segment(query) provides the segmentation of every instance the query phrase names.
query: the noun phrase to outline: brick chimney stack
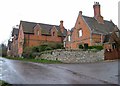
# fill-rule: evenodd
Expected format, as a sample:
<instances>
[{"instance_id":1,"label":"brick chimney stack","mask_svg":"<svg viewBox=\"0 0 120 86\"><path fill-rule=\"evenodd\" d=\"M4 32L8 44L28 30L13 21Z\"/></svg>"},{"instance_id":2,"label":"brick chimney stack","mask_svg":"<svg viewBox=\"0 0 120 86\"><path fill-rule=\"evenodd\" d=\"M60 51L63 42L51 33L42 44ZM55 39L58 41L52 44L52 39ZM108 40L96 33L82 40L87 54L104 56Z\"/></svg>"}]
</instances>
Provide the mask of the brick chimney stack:
<instances>
[{"instance_id":1,"label":"brick chimney stack","mask_svg":"<svg viewBox=\"0 0 120 86\"><path fill-rule=\"evenodd\" d=\"M60 23L60 29L63 34L64 31L63 20L61 20Z\"/></svg>"},{"instance_id":2,"label":"brick chimney stack","mask_svg":"<svg viewBox=\"0 0 120 86\"><path fill-rule=\"evenodd\" d=\"M101 15L100 5L99 2L94 2L93 8L94 10L94 17L98 22L99 23L104 23L103 18Z\"/></svg>"},{"instance_id":3,"label":"brick chimney stack","mask_svg":"<svg viewBox=\"0 0 120 86\"><path fill-rule=\"evenodd\" d=\"M82 11L79 11L79 15L83 16L82 15Z\"/></svg>"},{"instance_id":4,"label":"brick chimney stack","mask_svg":"<svg viewBox=\"0 0 120 86\"><path fill-rule=\"evenodd\" d=\"M94 7L94 17L99 16L101 15L100 10L100 6L99 2L94 2L93 9Z\"/></svg>"}]
</instances>

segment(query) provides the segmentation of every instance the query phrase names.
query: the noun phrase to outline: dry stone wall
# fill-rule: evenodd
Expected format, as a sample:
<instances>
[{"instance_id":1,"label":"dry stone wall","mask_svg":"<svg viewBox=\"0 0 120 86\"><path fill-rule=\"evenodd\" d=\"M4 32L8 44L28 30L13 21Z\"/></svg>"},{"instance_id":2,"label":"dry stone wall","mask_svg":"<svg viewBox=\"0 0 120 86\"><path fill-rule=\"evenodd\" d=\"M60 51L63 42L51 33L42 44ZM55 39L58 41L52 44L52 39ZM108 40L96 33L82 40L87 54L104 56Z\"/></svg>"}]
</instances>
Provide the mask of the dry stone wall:
<instances>
[{"instance_id":1,"label":"dry stone wall","mask_svg":"<svg viewBox=\"0 0 120 86\"><path fill-rule=\"evenodd\" d=\"M104 50L96 52L91 51L87 50L89 51L77 50L54 50L52 51L45 51L42 55L41 53L40 57L36 57L37 59L41 59L54 60L58 60L64 63L77 63L92 62L100 61L104 60Z\"/></svg>"}]
</instances>

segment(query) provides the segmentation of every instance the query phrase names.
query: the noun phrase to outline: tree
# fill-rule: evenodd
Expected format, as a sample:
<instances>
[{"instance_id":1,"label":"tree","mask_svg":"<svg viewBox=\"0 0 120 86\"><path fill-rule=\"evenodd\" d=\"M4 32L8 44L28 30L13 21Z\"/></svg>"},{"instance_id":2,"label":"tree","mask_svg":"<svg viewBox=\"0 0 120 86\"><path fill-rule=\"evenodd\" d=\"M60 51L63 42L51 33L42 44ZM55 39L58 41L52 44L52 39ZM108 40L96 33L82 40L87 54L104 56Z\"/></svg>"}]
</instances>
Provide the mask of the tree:
<instances>
[{"instance_id":1,"label":"tree","mask_svg":"<svg viewBox=\"0 0 120 86\"><path fill-rule=\"evenodd\" d=\"M0 55L4 57L7 56L7 46L6 45L2 43L0 46Z\"/></svg>"}]
</instances>

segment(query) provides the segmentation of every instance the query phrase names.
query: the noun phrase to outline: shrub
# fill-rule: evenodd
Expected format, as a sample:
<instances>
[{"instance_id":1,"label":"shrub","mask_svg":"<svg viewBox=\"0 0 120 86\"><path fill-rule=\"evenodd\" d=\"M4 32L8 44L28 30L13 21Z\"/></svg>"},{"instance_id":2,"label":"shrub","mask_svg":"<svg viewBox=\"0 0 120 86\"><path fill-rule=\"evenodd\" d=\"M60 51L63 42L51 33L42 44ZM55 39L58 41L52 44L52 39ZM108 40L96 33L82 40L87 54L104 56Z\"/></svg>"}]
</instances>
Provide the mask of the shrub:
<instances>
[{"instance_id":1,"label":"shrub","mask_svg":"<svg viewBox=\"0 0 120 86\"><path fill-rule=\"evenodd\" d=\"M63 49L64 47L62 43L57 43L56 45L56 49Z\"/></svg>"},{"instance_id":2,"label":"shrub","mask_svg":"<svg viewBox=\"0 0 120 86\"><path fill-rule=\"evenodd\" d=\"M86 42L84 45L84 49L87 50L88 48L88 44Z\"/></svg>"},{"instance_id":3,"label":"shrub","mask_svg":"<svg viewBox=\"0 0 120 86\"><path fill-rule=\"evenodd\" d=\"M37 54L37 53L48 50L57 49L63 49L64 48L62 43L46 43L44 44L39 46L29 47L25 47L23 53L23 57L30 58L34 58Z\"/></svg>"},{"instance_id":4,"label":"shrub","mask_svg":"<svg viewBox=\"0 0 120 86\"><path fill-rule=\"evenodd\" d=\"M83 49L83 46L81 45L79 45L79 49Z\"/></svg>"},{"instance_id":5,"label":"shrub","mask_svg":"<svg viewBox=\"0 0 120 86\"><path fill-rule=\"evenodd\" d=\"M40 45L39 48L39 52L45 51L45 48L48 46L46 45Z\"/></svg>"},{"instance_id":6,"label":"shrub","mask_svg":"<svg viewBox=\"0 0 120 86\"><path fill-rule=\"evenodd\" d=\"M48 46L44 49L47 50L52 50L52 48Z\"/></svg>"},{"instance_id":7,"label":"shrub","mask_svg":"<svg viewBox=\"0 0 120 86\"><path fill-rule=\"evenodd\" d=\"M26 47L25 49L24 47L23 53L23 57L28 58L33 58L32 53L33 53L32 48L33 47Z\"/></svg>"},{"instance_id":8,"label":"shrub","mask_svg":"<svg viewBox=\"0 0 120 86\"><path fill-rule=\"evenodd\" d=\"M32 48L32 51L35 52L39 52L39 47L36 47L36 46Z\"/></svg>"},{"instance_id":9,"label":"shrub","mask_svg":"<svg viewBox=\"0 0 120 86\"><path fill-rule=\"evenodd\" d=\"M88 49L93 49L102 50L103 48L103 46L88 46Z\"/></svg>"}]
</instances>

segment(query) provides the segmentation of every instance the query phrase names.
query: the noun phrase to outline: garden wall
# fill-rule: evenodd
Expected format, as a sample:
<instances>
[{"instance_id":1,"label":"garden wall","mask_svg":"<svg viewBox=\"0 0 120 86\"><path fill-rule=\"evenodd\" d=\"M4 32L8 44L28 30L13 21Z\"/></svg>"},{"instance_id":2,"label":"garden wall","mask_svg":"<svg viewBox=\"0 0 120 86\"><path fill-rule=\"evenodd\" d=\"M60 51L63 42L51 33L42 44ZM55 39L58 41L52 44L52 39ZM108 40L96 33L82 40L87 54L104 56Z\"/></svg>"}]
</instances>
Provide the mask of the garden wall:
<instances>
[{"instance_id":1,"label":"garden wall","mask_svg":"<svg viewBox=\"0 0 120 86\"><path fill-rule=\"evenodd\" d=\"M79 63L90 62L94 62L104 60L104 50L96 52L96 51L89 50L85 51L81 50L54 50L50 51L46 51L41 54L41 55L36 57L36 59L41 59L54 60L58 60L64 63Z\"/></svg>"}]
</instances>

